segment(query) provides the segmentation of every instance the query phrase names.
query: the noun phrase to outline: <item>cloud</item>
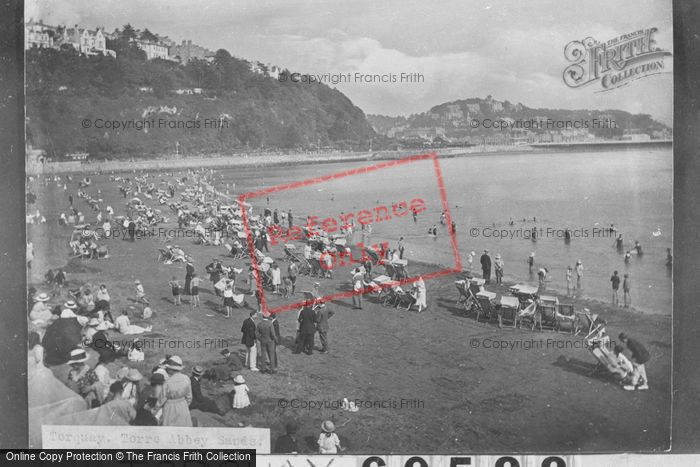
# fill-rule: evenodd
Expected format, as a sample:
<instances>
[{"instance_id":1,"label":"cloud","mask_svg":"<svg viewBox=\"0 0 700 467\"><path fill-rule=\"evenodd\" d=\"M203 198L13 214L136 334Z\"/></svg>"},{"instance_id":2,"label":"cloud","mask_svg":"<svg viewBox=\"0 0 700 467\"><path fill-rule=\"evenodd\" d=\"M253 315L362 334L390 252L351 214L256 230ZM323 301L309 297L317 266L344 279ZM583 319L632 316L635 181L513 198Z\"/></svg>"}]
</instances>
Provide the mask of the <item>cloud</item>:
<instances>
[{"instance_id":1,"label":"cloud","mask_svg":"<svg viewBox=\"0 0 700 467\"><path fill-rule=\"evenodd\" d=\"M595 93L593 87L573 90L564 85L561 76L567 64L562 51L568 42L590 36L603 40L651 26L658 27L657 41L660 48L673 49L671 0L624 0L617 2L598 0L554 4L546 1L521 2L514 0L502 0L488 5L475 1L449 0L356 0L349 2L338 0L211 0L200 4L185 0L112 0L97 2L90 0L27 0L26 15L60 23L113 28L127 23L169 36L175 40L189 39L211 49L226 48L235 56L275 64L305 73L422 73L426 79L422 83L338 84L339 88L367 113L402 114L421 112L445 101L489 95L534 107L618 108L648 113L669 123L672 119L672 75L662 75L640 80L625 88L606 93Z\"/></svg>"}]
</instances>

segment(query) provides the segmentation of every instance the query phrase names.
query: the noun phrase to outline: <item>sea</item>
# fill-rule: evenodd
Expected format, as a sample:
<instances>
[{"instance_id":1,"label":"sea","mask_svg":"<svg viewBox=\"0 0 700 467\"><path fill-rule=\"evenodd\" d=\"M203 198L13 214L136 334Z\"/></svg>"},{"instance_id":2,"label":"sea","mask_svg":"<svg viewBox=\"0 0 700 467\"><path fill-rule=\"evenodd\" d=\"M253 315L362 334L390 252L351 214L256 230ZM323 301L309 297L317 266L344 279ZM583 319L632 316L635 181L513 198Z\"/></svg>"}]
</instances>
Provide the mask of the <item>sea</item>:
<instances>
[{"instance_id":1,"label":"sea","mask_svg":"<svg viewBox=\"0 0 700 467\"><path fill-rule=\"evenodd\" d=\"M630 276L633 307L641 312L670 314L672 309L672 273L667 264L667 248L672 248L673 202L672 148L592 152L561 152L475 155L397 163L384 161L338 162L322 164L222 169L215 171L217 190L229 193L232 198L246 192L258 192L246 199L259 210L266 207L280 212L292 210L295 225L305 225L310 215L316 229L326 219L332 218L338 224L351 213L357 218L361 211L370 211L374 220L370 237L356 240L387 241L392 249L403 235L410 272L410 261L420 261L452 267L456 264L455 251L449 235L448 215L455 225L457 251L463 269L469 269L469 256L473 251L472 270L480 275L479 258L485 249L493 259L500 253L505 264L505 280L537 285L537 269L548 268L547 290L566 293L566 269L580 260L584 269L579 297L604 301L611 301L611 276L614 270ZM419 199L424 207L415 220L402 209ZM623 236L623 250L619 251L614 245L618 234ZM527 260L533 252L536 266L530 271ZM571 241L564 241L564 229L571 231ZM643 255L636 254L635 241L640 243ZM427 234L433 226L437 227L437 237ZM624 261L624 252L631 251L629 262ZM284 242L286 233L282 232L276 241ZM532 228L537 230L537 238L532 240Z\"/></svg>"}]
</instances>

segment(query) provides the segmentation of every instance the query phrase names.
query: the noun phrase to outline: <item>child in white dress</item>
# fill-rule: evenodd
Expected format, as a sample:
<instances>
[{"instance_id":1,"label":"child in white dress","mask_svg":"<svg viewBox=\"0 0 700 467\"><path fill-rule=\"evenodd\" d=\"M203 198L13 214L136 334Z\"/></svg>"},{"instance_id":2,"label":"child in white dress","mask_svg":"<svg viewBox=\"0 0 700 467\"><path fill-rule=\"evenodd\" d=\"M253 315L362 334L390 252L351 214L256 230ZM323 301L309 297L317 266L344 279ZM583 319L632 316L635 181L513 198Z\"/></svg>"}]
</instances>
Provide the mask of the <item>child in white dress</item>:
<instances>
[{"instance_id":1,"label":"child in white dress","mask_svg":"<svg viewBox=\"0 0 700 467\"><path fill-rule=\"evenodd\" d=\"M234 387L233 392L234 392L232 408L239 409L244 408L250 406L250 402L248 394L250 390L246 384L244 379L242 375L237 375L234 379Z\"/></svg>"},{"instance_id":2,"label":"child in white dress","mask_svg":"<svg viewBox=\"0 0 700 467\"><path fill-rule=\"evenodd\" d=\"M322 431L317 442L319 446L319 453L324 454L336 454L339 450L344 451L340 444L339 438L335 433L335 427L332 421L327 420L322 423Z\"/></svg>"}]
</instances>

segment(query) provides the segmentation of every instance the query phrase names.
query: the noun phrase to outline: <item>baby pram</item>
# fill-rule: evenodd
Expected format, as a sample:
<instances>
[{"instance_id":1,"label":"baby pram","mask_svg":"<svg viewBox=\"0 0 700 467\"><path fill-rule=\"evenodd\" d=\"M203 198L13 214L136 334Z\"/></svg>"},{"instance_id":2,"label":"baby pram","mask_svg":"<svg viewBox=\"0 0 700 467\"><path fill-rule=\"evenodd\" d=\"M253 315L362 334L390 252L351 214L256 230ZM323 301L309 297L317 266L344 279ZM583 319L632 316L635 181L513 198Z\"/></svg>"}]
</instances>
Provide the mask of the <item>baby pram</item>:
<instances>
[{"instance_id":1,"label":"baby pram","mask_svg":"<svg viewBox=\"0 0 700 467\"><path fill-rule=\"evenodd\" d=\"M232 245L228 243L224 245L227 250L229 254L234 260L241 259L245 258L249 256L247 250L239 240L235 240Z\"/></svg>"},{"instance_id":2,"label":"baby pram","mask_svg":"<svg viewBox=\"0 0 700 467\"><path fill-rule=\"evenodd\" d=\"M404 259L400 259L391 262L394 269L395 275L394 279L399 280L403 280L408 278L407 265L408 261Z\"/></svg>"},{"instance_id":3,"label":"baby pram","mask_svg":"<svg viewBox=\"0 0 700 467\"><path fill-rule=\"evenodd\" d=\"M284 244L284 250L286 257L290 262L294 262L298 264L299 268L299 273L303 275L309 275L311 271L311 265L303 256L298 254L295 244Z\"/></svg>"},{"instance_id":4,"label":"baby pram","mask_svg":"<svg viewBox=\"0 0 700 467\"><path fill-rule=\"evenodd\" d=\"M318 251L313 251L308 261L310 268L310 274L313 278L314 276L323 277L325 272L321 269L321 264L320 262L322 254Z\"/></svg>"},{"instance_id":5,"label":"baby pram","mask_svg":"<svg viewBox=\"0 0 700 467\"><path fill-rule=\"evenodd\" d=\"M381 259L379 253L375 250L371 248L365 247L364 252L373 264L377 264L380 263Z\"/></svg>"}]
</instances>

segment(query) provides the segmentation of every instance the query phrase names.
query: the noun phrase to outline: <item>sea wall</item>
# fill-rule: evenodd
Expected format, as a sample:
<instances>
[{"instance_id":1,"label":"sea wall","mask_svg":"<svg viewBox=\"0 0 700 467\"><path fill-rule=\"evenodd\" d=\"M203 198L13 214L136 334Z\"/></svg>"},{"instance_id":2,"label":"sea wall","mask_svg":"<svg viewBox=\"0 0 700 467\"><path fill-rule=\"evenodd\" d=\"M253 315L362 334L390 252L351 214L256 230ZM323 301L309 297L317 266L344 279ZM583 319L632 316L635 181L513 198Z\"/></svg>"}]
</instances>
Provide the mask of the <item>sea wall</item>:
<instances>
[{"instance_id":1,"label":"sea wall","mask_svg":"<svg viewBox=\"0 0 700 467\"><path fill-rule=\"evenodd\" d=\"M412 150L365 152L339 152L317 153L281 154L242 154L223 156L219 155L179 158L138 159L133 161L123 160L116 160L86 163L76 162L63 162L27 163L26 168L27 175L49 174L111 172L142 171L184 169L247 166L287 165L305 163L314 163L392 159L423 153L430 151L425 149ZM466 152L464 148L451 148L436 151L441 155L451 155L462 154Z\"/></svg>"}]
</instances>

